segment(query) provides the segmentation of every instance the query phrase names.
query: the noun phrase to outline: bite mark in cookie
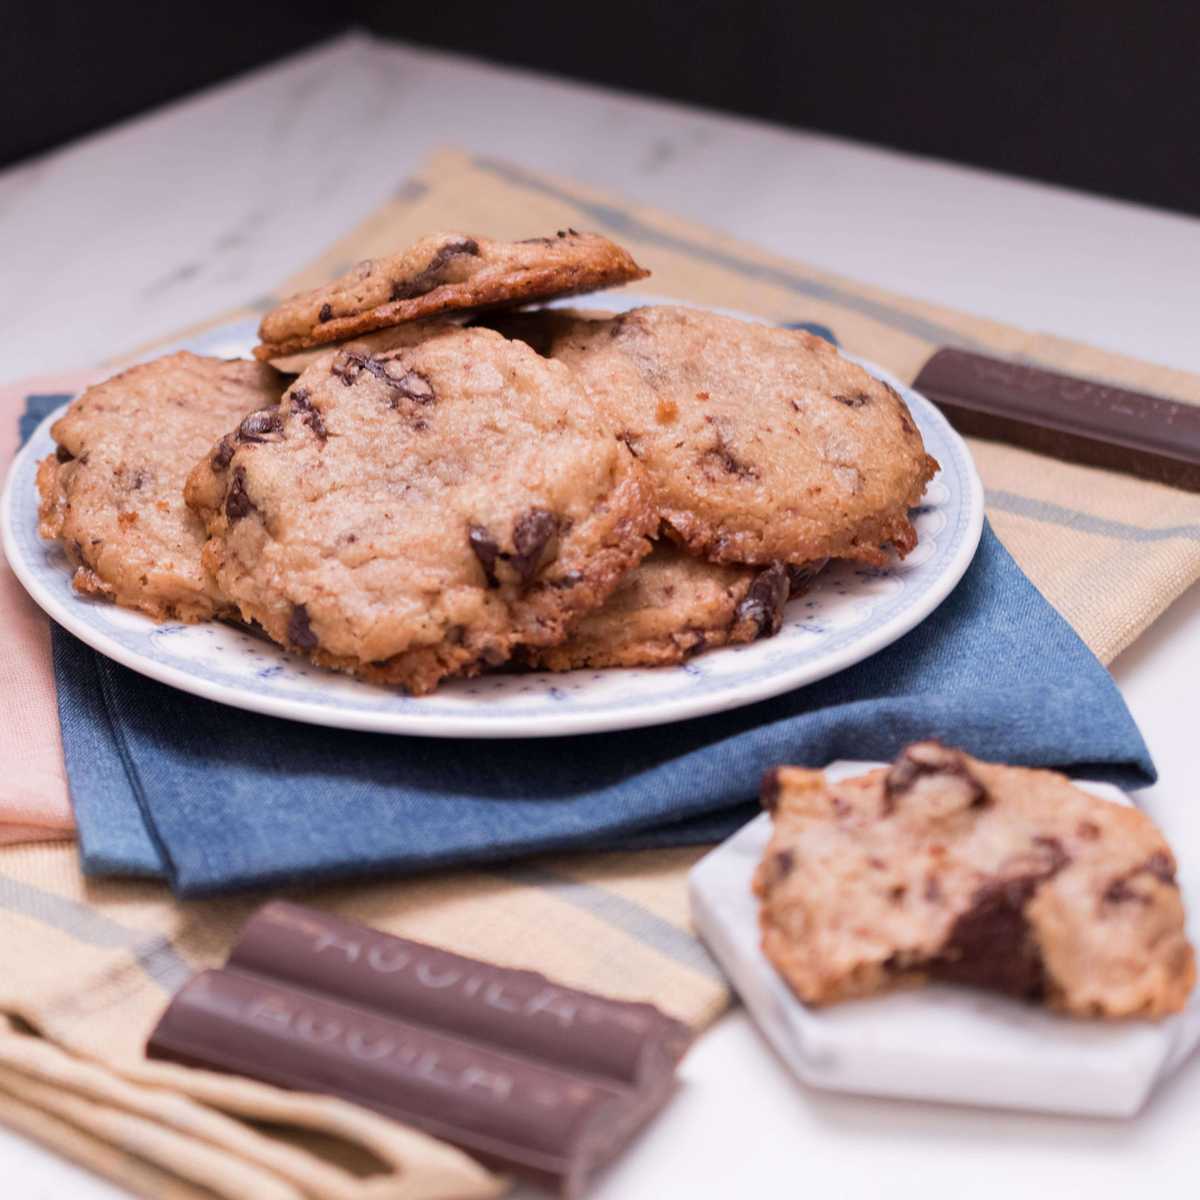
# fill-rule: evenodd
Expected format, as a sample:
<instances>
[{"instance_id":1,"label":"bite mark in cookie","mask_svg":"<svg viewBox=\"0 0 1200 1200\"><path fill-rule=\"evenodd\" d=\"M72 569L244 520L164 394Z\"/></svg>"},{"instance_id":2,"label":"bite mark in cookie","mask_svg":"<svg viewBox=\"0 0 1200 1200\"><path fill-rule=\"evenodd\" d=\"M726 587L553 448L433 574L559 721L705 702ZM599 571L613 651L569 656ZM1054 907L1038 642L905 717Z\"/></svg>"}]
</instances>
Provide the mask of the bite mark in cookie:
<instances>
[{"instance_id":1,"label":"bite mark in cookie","mask_svg":"<svg viewBox=\"0 0 1200 1200\"><path fill-rule=\"evenodd\" d=\"M892 767L833 784L819 772L783 766L764 778L763 799L775 828L756 878L765 953L803 1001L821 1004L936 979L986 988L1082 1016L1159 1016L1181 1009L1194 985L1195 969L1170 850L1150 821L1135 809L1095 798L1054 772L989 764L932 742L908 747ZM794 868L781 876L775 862L786 851Z\"/></svg>"}]
</instances>

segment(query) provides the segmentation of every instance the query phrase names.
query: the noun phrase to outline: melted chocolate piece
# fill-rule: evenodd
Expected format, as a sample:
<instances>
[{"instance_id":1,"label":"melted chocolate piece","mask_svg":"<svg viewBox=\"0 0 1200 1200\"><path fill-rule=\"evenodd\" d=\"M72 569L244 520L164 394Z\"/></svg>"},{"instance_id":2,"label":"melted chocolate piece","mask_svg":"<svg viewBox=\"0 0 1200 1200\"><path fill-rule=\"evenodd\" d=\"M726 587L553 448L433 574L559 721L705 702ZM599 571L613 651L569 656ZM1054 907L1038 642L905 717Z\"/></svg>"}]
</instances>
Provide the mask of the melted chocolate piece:
<instances>
[{"instance_id":1,"label":"melted chocolate piece","mask_svg":"<svg viewBox=\"0 0 1200 1200\"><path fill-rule=\"evenodd\" d=\"M511 562L523 584L528 584L541 565L545 550L558 533L558 520L555 515L544 509L532 509L521 517L514 525L513 538L516 553L511 556Z\"/></svg>"},{"instance_id":2,"label":"melted chocolate piece","mask_svg":"<svg viewBox=\"0 0 1200 1200\"><path fill-rule=\"evenodd\" d=\"M57 461L63 464L73 461L76 457L65 447L59 444L56 448L55 456Z\"/></svg>"},{"instance_id":3,"label":"melted chocolate piece","mask_svg":"<svg viewBox=\"0 0 1200 1200\"><path fill-rule=\"evenodd\" d=\"M513 531L514 553L503 552L489 530L485 526L472 524L468 528L468 540L472 551L482 566L489 589L499 587L496 569L497 562L507 562L512 566L523 585L527 585L537 572L546 557L546 550L558 533L559 523L555 515L543 509L532 509L515 522ZM569 581L556 581L556 586L574 586L583 577L573 571L575 578Z\"/></svg>"},{"instance_id":4,"label":"melted chocolate piece","mask_svg":"<svg viewBox=\"0 0 1200 1200\"><path fill-rule=\"evenodd\" d=\"M428 293L444 281L440 276L447 264L457 257L468 256L479 256L479 245L472 239L467 238L447 243L439 248L427 266L409 280L394 281L390 299L394 301L414 298Z\"/></svg>"},{"instance_id":5,"label":"melted chocolate piece","mask_svg":"<svg viewBox=\"0 0 1200 1200\"><path fill-rule=\"evenodd\" d=\"M884 783L884 816L893 813L897 800L912 790L922 779L939 776L957 783L962 789L966 807L976 807L986 802L987 796L983 785L969 770L961 753L943 746L938 742L928 741L908 746L887 773Z\"/></svg>"},{"instance_id":6,"label":"melted chocolate piece","mask_svg":"<svg viewBox=\"0 0 1200 1200\"><path fill-rule=\"evenodd\" d=\"M1103 902L1116 904L1130 902L1146 903L1148 899L1128 885L1130 876L1122 876L1112 881L1106 889L1102 896Z\"/></svg>"},{"instance_id":7,"label":"melted chocolate piece","mask_svg":"<svg viewBox=\"0 0 1200 1200\"><path fill-rule=\"evenodd\" d=\"M320 442L327 441L328 434L320 412L311 405L310 394L308 388L299 388L292 392L290 398L292 412L299 415L302 422L307 425Z\"/></svg>"},{"instance_id":8,"label":"melted chocolate piece","mask_svg":"<svg viewBox=\"0 0 1200 1200\"><path fill-rule=\"evenodd\" d=\"M1043 836L1035 836L1032 840L1037 847L1045 852L1049 860L1046 869L1052 876L1071 862L1071 857L1066 851L1061 841L1057 837Z\"/></svg>"},{"instance_id":9,"label":"melted chocolate piece","mask_svg":"<svg viewBox=\"0 0 1200 1200\"><path fill-rule=\"evenodd\" d=\"M235 443L233 435L225 435L213 452L211 460L214 469L221 471L227 469L233 457L235 450Z\"/></svg>"},{"instance_id":10,"label":"melted chocolate piece","mask_svg":"<svg viewBox=\"0 0 1200 1200\"><path fill-rule=\"evenodd\" d=\"M1164 883L1175 884L1175 868L1168 855L1160 851L1153 853L1143 866L1143 870L1151 874Z\"/></svg>"},{"instance_id":11,"label":"melted chocolate piece","mask_svg":"<svg viewBox=\"0 0 1200 1200\"><path fill-rule=\"evenodd\" d=\"M1113 880L1103 894L1103 901L1111 903L1122 903L1132 901L1145 904L1149 903L1150 897L1138 891L1130 885L1138 875L1148 874L1163 883L1173 886L1177 886L1174 867L1167 855L1160 851L1153 854L1142 864L1126 874Z\"/></svg>"},{"instance_id":12,"label":"melted chocolate piece","mask_svg":"<svg viewBox=\"0 0 1200 1200\"><path fill-rule=\"evenodd\" d=\"M756 576L744 597L735 610L734 624L748 620L754 622L757 627L757 638L772 636L781 628L784 607L789 597L790 587L787 570L781 563L774 563Z\"/></svg>"},{"instance_id":13,"label":"melted chocolate piece","mask_svg":"<svg viewBox=\"0 0 1200 1200\"><path fill-rule=\"evenodd\" d=\"M318 644L318 640L312 629L306 607L303 603L294 606L288 622L287 633L288 640L292 645L305 650L313 650Z\"/></svg>"},{"instance_id":14,"label":"melted chocolate piece","mask_svg":"<svg viewBox=\"0 0 1200 1200\"><path fill-rule=\"evenodd\" d=\"M1034 837L1033 842L1045 860L1042 866L1013 877L988 881L973 895L971 906L956 918L942 952L928 964L931 977L999 991L1028 1000L1040 1000L1045 994L1045 969L1042 956L1030 929L1024 910L1040 885L1053 877L1072 861L1058 838L1052 837Z\"/></svg>"},{"instance_id":15,"label":"melted chocolate piece","mask_svg":"<svg viewBox=\"0 0 1200 1200\"><path fill-rule=\"evenodd\" d=\"M704 452L703 459L714 464L726 473L742 479L758 479L758 471L753 467L738 460L723 440L719 440L716 446Z\"/></svg>"},{"instance_id":16,"label":"melted chocolate piece","mask_svg":"<svg viewBox=\"0 0 1200 1200\"><path fill-rule=\"evenodd\" d=\"M320 309L318 317L319 322L324 323L332 319L333 315L331 304L325 302Z\"/></svg>"},{"instance_id":17,"label":"melted chocolate piece","mask_svg":"<svg viewBox=\"0 0 1200 1200\"><path fill-rule=\"evenodd\" d=\"M365 371L388 386L396 394L389 397L389 408L398 408L399 399L404 398L420 405L431 405L436 399L433 387L428 379L417 372L407 369L398 358L375 357L360 351L343 351L334 362L331 371L348 387Z\"/></svg>"},{"instance_id":18,"label":"melted chocolate piece","mask_svg":"<svg viewBox=\"0 0 1200 1200\"><path fill-rule=\"evenodd\" d=\"M774 767L764 772L760 786L760 801L764 811L773 812L778 808L781 793L780 768Z\"/></svg>"},{"instance_id":19,"label":"melted chocolate piece","mask_svg":"<svg viewBox=\"0 0 1200 1200\"><path fill-rule=\"evenodd\" d=\"M941 955L927 964L930 975L936 979L979 987L1030 1000L1040 1000L1045 994L1045 968L1040 951L1032 938L1024 910L1039 885L1048 876L1042 872L1005 880L995 880L980 887L973 897L971 906L955 920Z\"/></svg>"},{"instance_id":20,"label":"melted chocolate piece","mask_svg":"<svg viewBox=\"0 0 1200 1200\"><path fill-rule=\"evenodd\" d=\"M245 487L245 468L238 466L234 471L232 480L226 498L225 509L228 520L232 523L245 517L254 510L255 506L249 497Z\"/></svg>"},{"instance_id":21,"label":"melted chocolate piece","mask_svg":"<svg viewBox=\"0 0 1200 1200\"><path fill-rule=\"evenodd\" d=\"M870 396L865 392L859 392L851 394L838 394L833 397L834 400L850 408L858 408L866 406L870 403Z\"/></svg>"},{"instance_id":22,"label":"melted chocolate piece","mask_svg":"<svg viewBox=\"0 0 1200 1200\"><path fill-rule=\"evenodd\" d=\"M277 407L255 411L245 417L239 426L237 433L237 441L243 443L263 443L269 440L279 440L277 436L282 433L283 415Z\"/></svg>"},{"instance_id":23,"label":"melted chocolate piece","mask_svg":"<svg viewBox=\"0 0 1200 1200\"><path fill-rule=\"evenodd\" d=\"M423 406L434 403L435 395L432 385L426 377L414 371L407 371L398 378L387 376L387 380L396 395L392 396L389 402L391 408L395 409L399 407L399 398L404 398ZM423 422L420 427L425 427Z\"/></svg>"},{"instance_id":24,"label":"melted chocolate piece","mask_svg":"<svg viewBox=\"0 0 1200 1200\"><path fill-rule=\"evenodd\" d=\"M342 351L335 359L330 368L332 375L340 379L344 386L350 387L359 376L367 356L358 352Z\"/></svg>"},{"instance_id":25,"label":"melted chocolate piece","mask_svg":"<svg viewBox=\"0 0 1200 1200\"><path fill-rule=\"evenodd\" d=\"M828 558L823 558L799 565L787 564L786 569L790 590L790 597L794 598L804 592L813 579L824 569L828 562Z\"/></svg>"},{"instance_id":26,"label":"melted chocolate piece","mask_svg":"<svg viewBox=\"0 0 1200 1200\"><path fill-rule=\"evenodd\" d=\"M495 571L495 565L500 553L499 546L486 528L479 525L470 525L468 529L468 538L470 547L483 569L488 588L493 589L499 586Z\"/></svg>"},{"instance_id":27,"label":"melted chocolate piece","mask_svg":"<svg viewBox=\"0 0 1200 1200\"><path fill-rule=\"evenodd\" d=\"M779 882L786 878L794 868L795 862L793 850L785 848L774 855L772 865L775 881Z\"/></svg>"}]
</instances>

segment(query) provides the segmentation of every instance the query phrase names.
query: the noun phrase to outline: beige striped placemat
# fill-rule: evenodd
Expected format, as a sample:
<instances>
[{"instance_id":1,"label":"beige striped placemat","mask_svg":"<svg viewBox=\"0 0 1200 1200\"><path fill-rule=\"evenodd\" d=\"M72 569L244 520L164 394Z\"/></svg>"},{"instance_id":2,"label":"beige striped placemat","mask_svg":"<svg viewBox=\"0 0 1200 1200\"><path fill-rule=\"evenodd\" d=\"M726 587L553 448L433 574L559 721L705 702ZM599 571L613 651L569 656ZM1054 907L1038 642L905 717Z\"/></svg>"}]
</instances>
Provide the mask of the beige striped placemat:
<instances>
[{"instance_id":1,"label":"beige striped placemat","mask_svg":"<svg viewBox=\"0 0 1200 1200\"><path fill-rule=\"evenodd\" d=\"M141 1047L171 992L192 969L220 961L252 900L176 903L159 883L83 881L70 843L0 847L0 1009L12 1019L0 1028L0 1118L151 1196L415 1197L489 1194L496 1181L454 1151L337 1101L291 1096L259 1085L146 1062ZM654 273L645 291L740 309L781 321L817 321L831 328L844 346L911 378L936 346L949 345L991 351L1196 403L1200 396L1196 377L907 299L778 258L695 225L509 164L444 152L372 217L281 288L279 294L326 279L357 261L439 228L521 238L568 226L600 230L629 246ZM721 976L689 929L684 877L699 852L681 850L547 859L491 870L323 889L295 897L387 929L511 965L534 967L575 986L649 1001L700 1027L713 1019L728 999ZM1197 496L992 444L974 442L994 526L1025 571L1106 662L1132 641L1200 574L1200 500Z\"/></svg>"}]
</instances>

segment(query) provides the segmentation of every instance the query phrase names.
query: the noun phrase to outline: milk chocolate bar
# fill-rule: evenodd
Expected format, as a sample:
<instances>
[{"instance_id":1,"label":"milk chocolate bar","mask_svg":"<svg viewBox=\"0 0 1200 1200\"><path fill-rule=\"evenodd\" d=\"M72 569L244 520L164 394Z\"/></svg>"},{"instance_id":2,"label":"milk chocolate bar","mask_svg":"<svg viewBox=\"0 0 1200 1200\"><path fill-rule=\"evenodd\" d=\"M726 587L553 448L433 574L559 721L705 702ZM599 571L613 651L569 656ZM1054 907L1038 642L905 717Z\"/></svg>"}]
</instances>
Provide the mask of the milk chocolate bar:
<instances>
[{"instance_id":1,"label":"milk chocolate bar","mask_svg":"<svg viewBox=\"0 0 1200 1200\"><path fill-rule=\"evenodd\" d=\"M225 969L200 973L177 994L149 1039L148 1056L240 1074L279 1086L338 1096L420 1128L471 1153L489 1166L518 1173L576 1196L594 1169L610 1160L671 1094L676 1066L688 1043L688 1029L648 1005L619 1002L554 984L537 973L504 969L293 905L273 902L256 913L244 930Z\"/></svg>"},{"instance_id":2,"label":"milk chocolate bar","mask_svg":"<svg viewBox=\"0 0 1200 1200\"><path fill-rule=\"evenodd\" d=\"M230 956L229 966L283 980L408 1020L505 1047L528 1057L637 1087L649 1079L671 1073L690 1042L690 1030L650 1005L620 1002L557 985L536 972L497 967L290 903L272 902L260 908L244 928Z\"/></svg>"},{"instance_id":3,"label":"milk chocolate bar","mask_svg":"<svg viewBox=\"0 0 1200 1200\"><path fill-rule=\"evenodd\" d=\"M912 386L936 403L960 433L1004 441L1055 457L1128 473L1187 490L1200 491L1200 407L1115 386L960 350L942 348L924 366Z\"/></svg>"}]
</instances>

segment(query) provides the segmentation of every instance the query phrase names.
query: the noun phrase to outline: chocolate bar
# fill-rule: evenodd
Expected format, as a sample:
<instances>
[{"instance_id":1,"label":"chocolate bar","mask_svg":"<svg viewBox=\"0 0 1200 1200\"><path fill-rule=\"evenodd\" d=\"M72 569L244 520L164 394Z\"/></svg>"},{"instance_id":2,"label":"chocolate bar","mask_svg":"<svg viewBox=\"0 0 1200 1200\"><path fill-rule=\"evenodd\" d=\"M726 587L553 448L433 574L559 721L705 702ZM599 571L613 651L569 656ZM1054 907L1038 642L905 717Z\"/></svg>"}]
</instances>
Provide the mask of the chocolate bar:
<instances>
[{"instance_id":1,"label":"chocolate bar","mask_svg":"<svg viewBox=\"0 0 1200 1200\"><path fill-rule=\"evenodd\" d=\"M690 1031L649 1004L619 1002L557 985L536 972L501 968L289 903L271 902L259 909L244 928L230 956L229 966L283 980L409 1020L512 1049L520 1054L636 1087L673 1070L690 1042Z\"/></svg>"},{"instance_id":2,"label":"chocolate bar","mask_svg":"<svg viewBox=\"0 0 1200 1200\"><path fill-rule=\"evenodd\" d=\"M1127 473L1187 490L1200 491L1200 407L1077 377L955 349L940 349L929 359L912 386L938 405L960 433L1004 441L1055 457Z\"/></svg>"},{"instance_id":3,"label":"chocolate bar","mask_svg":"<svg viewBox=\"0 0 1200 1200\"><path fill-rule=\"evenodd\" d=\"M673 1090L676 1064L688 1045L687 1029L649 1005L619 1002L554 984L537 973L500 968L290 904L271 903L248 922L225 968L200 973L176 995L148 1041L148 1056L252 1077L282 1087L335 1095L420 1128L471 1153L489 1166L518 1173L575 1196L595 1169L610 1160L664 1102Z\"/></svg>"}]
</instances>

